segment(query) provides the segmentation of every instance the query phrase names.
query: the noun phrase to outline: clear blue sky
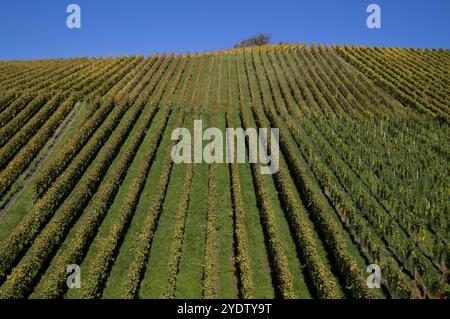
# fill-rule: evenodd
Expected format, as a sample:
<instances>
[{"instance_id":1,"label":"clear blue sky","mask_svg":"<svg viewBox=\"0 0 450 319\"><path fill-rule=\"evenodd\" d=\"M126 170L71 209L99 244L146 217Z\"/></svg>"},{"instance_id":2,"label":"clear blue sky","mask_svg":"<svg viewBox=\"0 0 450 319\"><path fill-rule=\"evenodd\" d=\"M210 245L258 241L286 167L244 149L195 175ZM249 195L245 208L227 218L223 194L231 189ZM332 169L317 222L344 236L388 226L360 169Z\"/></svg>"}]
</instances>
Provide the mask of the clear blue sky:
<instances>
[{"instance_id":1,"label":"clear blue sky","mask_svg":"<svg viewBox=\"0 0 450 319\"><path fill-rule=\"evenodd\" d=\"M131 54L146 54L167 51L183 52L190 51L204 51L231 47L240 40L259 32L269 33L274 41L341 44L358 44L386 46L450 48L450 0L430 0L426 1L410 0L312 0L308 1L296 0L227 0L223 1L211 0L158 1L148 0L70 0L1 0L0 5L0 59L23 59L80 56L101 56ZM66 6L72 3L80 4L82 11L82 27L79 31L66 28ZM366 6L371 3L380 4L382 11L382 29L367 29L366 24Z\"/></svg>"}]
</instances>

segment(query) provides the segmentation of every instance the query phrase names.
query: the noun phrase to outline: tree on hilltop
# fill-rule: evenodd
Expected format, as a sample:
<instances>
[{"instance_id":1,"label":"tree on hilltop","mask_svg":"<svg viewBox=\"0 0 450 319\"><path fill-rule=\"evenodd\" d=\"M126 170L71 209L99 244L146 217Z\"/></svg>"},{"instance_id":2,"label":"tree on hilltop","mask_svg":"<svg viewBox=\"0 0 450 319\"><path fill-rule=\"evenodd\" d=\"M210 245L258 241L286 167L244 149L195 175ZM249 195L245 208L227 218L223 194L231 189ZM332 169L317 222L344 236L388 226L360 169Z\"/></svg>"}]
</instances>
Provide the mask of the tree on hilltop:
<instances>
[{"instance_id":1,"label":"tree on hilltop","mask_svg":"<svg viewBox=\"0 0 450 319\"><path fill-rule=\"evenodd\" d=\"M239 48L255 46L262 46L268 44L270 41L270 35L261 33L258 34L254 36L243 40L239 43L234 46L234 48Z\"/></svg>"}]
</instances>

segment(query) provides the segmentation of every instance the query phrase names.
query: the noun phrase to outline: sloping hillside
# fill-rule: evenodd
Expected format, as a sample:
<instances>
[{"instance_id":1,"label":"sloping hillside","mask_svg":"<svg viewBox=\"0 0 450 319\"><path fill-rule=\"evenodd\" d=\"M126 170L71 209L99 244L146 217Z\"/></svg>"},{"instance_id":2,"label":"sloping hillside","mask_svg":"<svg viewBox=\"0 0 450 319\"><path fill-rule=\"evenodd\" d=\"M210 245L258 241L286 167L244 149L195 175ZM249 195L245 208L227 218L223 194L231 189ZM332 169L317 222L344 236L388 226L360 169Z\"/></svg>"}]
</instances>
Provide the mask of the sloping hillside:
<instances>
[{"instance_id":1,"label":"sloping hillside","mask_svg":"<svg viewBox=\"0 0 450 319\"><path fill-rule=\"evenodd\" d=\"M0 298L239 298L412 298L448 296L449 241L450 129L450 51L338 46L308 46L291 44L199 54L138 56L110 58L25 61L0 61ZM249 163L248 153L244 163L173 163L171 134L180 126L194 132L194 120L202 120L203 128L279 128L279 168L275 174L260 174L264 163ZM67 289L67 266L75 264L81 266L81 289ZM368 265L379 265L382 289L367 287ZM213 153L226 153L225 143ZM201 151L210 141L203 141Z\"/></svg>"}]
</instances>

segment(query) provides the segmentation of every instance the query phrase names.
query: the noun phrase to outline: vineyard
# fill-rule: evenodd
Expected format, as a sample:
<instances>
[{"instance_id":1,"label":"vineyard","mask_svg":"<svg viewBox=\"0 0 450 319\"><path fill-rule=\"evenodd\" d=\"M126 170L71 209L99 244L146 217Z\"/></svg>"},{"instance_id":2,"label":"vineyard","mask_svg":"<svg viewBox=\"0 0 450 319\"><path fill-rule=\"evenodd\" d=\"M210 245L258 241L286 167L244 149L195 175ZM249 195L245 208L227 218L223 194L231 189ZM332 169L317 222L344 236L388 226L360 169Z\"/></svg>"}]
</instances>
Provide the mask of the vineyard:
<instances>
[{"instance_id":1,"label":"vineyard","mask_svg":"<svg viewBox=\"0 0 450 319\"><path fill-rule=\"evenodd\" d=\"M0 298L450 298L450 80L450 50L437 50L284 44L206 53L23 61L0 61ZM196 119L201 119L204 126L221 128L279 128L280 138L279 171L272 175L260 174L261 163L208 163L174 164L170 153L177 141L170 139L174 128L192 128ZM67 266L75 264L81 268L81 288L67 288ZM381 289L369 288L367 266L377 264L381 271Z\"/></svg>"}]
</instances>

